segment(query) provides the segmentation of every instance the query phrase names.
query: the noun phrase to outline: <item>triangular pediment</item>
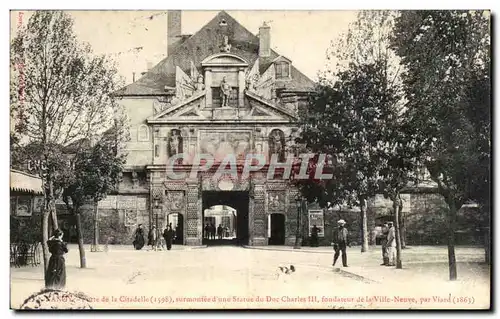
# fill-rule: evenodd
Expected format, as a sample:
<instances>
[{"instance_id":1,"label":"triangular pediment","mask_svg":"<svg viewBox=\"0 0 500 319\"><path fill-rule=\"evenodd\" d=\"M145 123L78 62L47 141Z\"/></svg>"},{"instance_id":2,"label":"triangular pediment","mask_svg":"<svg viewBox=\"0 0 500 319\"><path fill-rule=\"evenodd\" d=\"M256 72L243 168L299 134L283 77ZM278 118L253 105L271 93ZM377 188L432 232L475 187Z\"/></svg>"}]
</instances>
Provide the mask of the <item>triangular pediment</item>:
<instances>
[{"instance_id":1,"label":"triangular pediment","mask_svg":"<svg viewBox=\"0 0 500 319\"><path fill-rule=\"evenodd\" d=\"M245 94L248 101L248 105L250 106L251 110L247 117L252 118L265 118L279 120L277 119L286 120L293 120L297 118L297 115L292 112L284 107L278 106L272 102L260 97L254 93L246 91Z\"/></svg>"},{"instance_id":2,"label":"triangular pediment","mask_svg":"<svg viewBox=\"0 0 500 319\"><path fill-rule=\"evenodd\" d=\"M159 122L172 121L187 119L191 120L194 119L198 119L202 120L206 118L200 114L199 110L205 103L204 101L206 92L203 91L179 103L164 110L158 114L148 119L149 123Z\"/></svg>"}]
</instances>

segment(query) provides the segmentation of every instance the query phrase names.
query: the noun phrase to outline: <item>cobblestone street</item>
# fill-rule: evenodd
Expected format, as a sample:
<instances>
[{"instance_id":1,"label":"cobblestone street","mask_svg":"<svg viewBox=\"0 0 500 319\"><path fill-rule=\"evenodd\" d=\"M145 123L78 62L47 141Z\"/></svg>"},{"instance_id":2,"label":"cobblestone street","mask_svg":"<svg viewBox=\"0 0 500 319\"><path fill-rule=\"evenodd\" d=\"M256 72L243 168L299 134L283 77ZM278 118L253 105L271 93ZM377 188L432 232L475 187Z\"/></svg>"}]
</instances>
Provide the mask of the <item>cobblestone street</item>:
<instances>
[{"instance_id":1,"label":"cobblestone street","mask_svg":"<svg viewBox=\"0 0 500 319\"><path fill-rule=\"evenodd\" d=\"M443 254L446 262L446 249L440 247L416 248L405 250L408 262L403 270L379 266L378 249L361 254L358 247L349 248L349 268L333 268L331 251L327 246L314 249L305 247L300 250L293 250L286 247L266 247L262 249L249 249L228 246L224 247L196 248L177 246L171 251L136 251L124 246L111 246L108 252L86 252L88 269L79 269L78 246L72 245L66 259L67 271L67 290L80 291L96 299L92 304L93 308L320 308L363 308L367 307L392 308L485 308L489 303L489 268L480 265L482 251L475 249L457 249L459 280L455 282L447 282L446 264L441 263ZM43 284L42 267L11 268L11 307L18 308L26 297L42 288ZM297 268L295 273L277 278L278 267L292 264ZM473 298L474 302L458 304L460 297ZM429 298L425 302L418 298Z\"/></svg>"}]
</instances>

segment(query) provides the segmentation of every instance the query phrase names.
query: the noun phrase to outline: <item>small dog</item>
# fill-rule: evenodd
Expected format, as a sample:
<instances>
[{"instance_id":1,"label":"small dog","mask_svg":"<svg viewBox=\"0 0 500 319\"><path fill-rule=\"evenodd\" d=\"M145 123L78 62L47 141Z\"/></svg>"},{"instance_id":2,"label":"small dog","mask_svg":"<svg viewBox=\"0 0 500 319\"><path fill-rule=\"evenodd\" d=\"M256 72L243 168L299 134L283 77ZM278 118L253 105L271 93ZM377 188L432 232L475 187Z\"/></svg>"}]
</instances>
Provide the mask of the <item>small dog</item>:
<instances>
[{"instance_id":1,"label":"small dog","mask_svg":"<svg viewBox=\"0 0 500 319\"><path fill-rule=\"evenodd\" d=\"M278 280L281 279L286 280L286 277L290 275L296 271L296 269L294 265L290 265L289 267L283 266L278 267L276 274Z\"/></svg>"}]
</instances>

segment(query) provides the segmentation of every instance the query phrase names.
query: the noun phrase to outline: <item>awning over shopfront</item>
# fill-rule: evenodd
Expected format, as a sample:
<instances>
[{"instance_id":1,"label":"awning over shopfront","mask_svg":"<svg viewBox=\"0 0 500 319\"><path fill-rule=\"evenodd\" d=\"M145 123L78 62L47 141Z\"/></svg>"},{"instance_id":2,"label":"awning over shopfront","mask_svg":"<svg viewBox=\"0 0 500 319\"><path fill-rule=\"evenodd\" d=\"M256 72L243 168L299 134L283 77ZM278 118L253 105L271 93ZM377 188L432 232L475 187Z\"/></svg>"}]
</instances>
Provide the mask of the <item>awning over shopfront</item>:
<instances>
[{"instance_id":1,"label":"awning over shopfront","mask_svg":"<svg viewBox=\"0 0 500 319\"><path fill-rule=\"evenodd\" d=\"M43 194L43 190L42 181L39 177L23 172L11 169L10 172L10 188L11 192L21 192L33 194Z\"/></svg>"}]
</instances>

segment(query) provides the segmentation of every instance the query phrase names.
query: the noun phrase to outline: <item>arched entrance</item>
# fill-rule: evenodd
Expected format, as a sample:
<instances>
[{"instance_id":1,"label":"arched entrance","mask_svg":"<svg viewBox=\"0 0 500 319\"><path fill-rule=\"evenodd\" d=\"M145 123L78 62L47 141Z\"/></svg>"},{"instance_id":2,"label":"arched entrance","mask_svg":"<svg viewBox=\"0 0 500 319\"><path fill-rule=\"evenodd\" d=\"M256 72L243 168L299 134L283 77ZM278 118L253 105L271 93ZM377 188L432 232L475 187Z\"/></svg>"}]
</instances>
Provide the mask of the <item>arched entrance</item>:
<instances>
[{"instance_id":1,"label":"arched entrance","mask_svg":"<svg viewBox=\"0 0 500 319\"><path fill-rule=\"evenodd\" d=\"M269 245L284 245L285 243L285 215L280 213L274 213L269 215L269 224L270 224L269 228L270 232L269 237Z\"/></svg>"},{"instance_id":2,"label":"arched entrance","mask_svg":"<svg viewBox=\"0 0 500 319\"><path fill-rule=\"evenodd\" d=\"M176 213L170 213L167 217L167 225L171 225L173 230L174 230L175 236L175 240L174 238L173 244L177 244L182 245L184 244L184 218L182 214Z\"/></svg>"},{"instance_id":3,"label":"arched entrance","mask_svg":"<svg viewBox=\"0 0 500 319\"><path fill-rule=\"evenodd\" d=\"M203 243L209 245L244 245L248 244L249 236L249 221L248 217L249 205L249 199L248 192L234 191L204 191L202 197L203 233Z\"/></svg>"}]
</instances>

